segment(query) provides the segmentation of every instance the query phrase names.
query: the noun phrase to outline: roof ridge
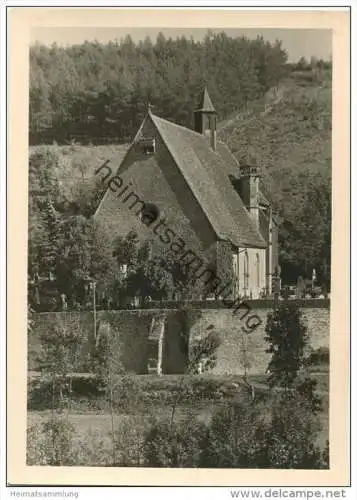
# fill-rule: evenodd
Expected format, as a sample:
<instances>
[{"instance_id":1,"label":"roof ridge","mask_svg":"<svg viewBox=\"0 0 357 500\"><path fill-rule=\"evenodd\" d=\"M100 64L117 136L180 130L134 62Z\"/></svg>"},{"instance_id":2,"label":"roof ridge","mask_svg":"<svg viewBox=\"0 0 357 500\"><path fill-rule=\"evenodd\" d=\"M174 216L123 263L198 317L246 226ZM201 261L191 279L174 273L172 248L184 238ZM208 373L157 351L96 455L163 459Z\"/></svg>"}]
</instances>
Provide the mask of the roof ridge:
<instances>
[{"instance_id":1,"label":"roof ridge","mask_svg":"<svg viewBox=\"0 0 357 500\"><path fill-rule=\"evenodd\" d=\"M151 113L151 117L157 119L166 123L172 126L177 127L181 129L191 133L195 135L195 136L202 137L204 138L201 133L197 132L194 130L179 124L175 123L163 118L158 116Z\"/></svg>"}]
</instances>

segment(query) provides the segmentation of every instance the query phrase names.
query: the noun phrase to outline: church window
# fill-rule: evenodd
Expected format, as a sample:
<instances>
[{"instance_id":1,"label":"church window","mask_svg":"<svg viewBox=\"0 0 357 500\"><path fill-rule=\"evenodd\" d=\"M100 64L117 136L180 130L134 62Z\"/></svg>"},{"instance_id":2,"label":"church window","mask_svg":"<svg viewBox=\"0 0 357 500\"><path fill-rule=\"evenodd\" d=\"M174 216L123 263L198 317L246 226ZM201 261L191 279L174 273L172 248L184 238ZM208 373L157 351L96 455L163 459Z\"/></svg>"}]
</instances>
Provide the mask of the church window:
<instances>
[{"instance_id":1,"label":"church window","mask_svg":"<svg viewBox=\"0 0 357 500\"><path fill-rule=\"evenodd\" d=\"M214 116L209 115L208 118L209 129L211 130L215 130L216 128L216 117Z\"/></svg>"},{"instance_id":2,"label":"church window","mask_svg":"<svg viewBox=\"0 0 357 500\"><path fill-rule=\"evenodd\" d=\"M146 203L144 207L141 212L141 217L140 215L141 220L145 225L149 226L159 218L160 212L159 208L155 205L151 203Z\"/></svg>"},{"instance_id":3,"label":"church window","mask_svg":"<svg viewBox=\"0 0 357 500\"><path fill-rule=\"evenodd\" d=\"M256 255L256 265L257 281L257 287L260 287L260 260L258 252Z\"/></svg>"}]
</instances>

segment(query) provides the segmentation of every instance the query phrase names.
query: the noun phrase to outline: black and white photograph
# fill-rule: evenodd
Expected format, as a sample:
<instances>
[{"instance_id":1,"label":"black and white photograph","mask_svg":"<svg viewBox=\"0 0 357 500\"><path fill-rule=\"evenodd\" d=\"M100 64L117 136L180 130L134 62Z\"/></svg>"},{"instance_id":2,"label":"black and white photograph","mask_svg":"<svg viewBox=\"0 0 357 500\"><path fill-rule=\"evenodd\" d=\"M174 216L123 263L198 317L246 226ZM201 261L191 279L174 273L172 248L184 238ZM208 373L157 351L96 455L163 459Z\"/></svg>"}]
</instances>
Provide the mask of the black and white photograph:
<instances>
[{"instance_id":1,"label":"black and white photograph","mask_svg":"<svg viewBox=\"0 0 357 500\"><path fill-rule=\"evenodd\" d=\"M120 468L330 471L331 466L330 317L334 286L331 269L333 224L332 186L333 29L222 27L213 23L203 27L125 26L32 26L29 46L27 191L27 369L26 466ZM350 331L342 330L337 333L347 339Z\"/></svg>"}]
</instances>

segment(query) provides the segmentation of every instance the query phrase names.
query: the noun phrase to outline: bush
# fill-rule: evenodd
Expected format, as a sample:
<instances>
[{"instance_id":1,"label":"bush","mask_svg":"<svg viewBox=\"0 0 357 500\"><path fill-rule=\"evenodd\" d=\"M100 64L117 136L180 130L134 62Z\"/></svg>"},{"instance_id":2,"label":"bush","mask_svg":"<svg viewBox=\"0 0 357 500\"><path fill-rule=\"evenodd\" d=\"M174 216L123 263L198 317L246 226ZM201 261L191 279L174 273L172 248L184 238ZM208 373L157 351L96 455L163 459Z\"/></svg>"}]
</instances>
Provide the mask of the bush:
<instances>
[{"instance_id":1,"label":"bush","mask_svg":"<svg viewBox=\"0 0 357 500\"><path fill-rule=\"evenodd\" d=\"M216 352L222 342L220 337L218 333L214 331L210 332L204 337L193 342L191 347L190 354L190 358L191 372L196 374L202 372L212 370L216 366L217 358Z\"/></svg>"},{"instance_id":2,"label":"bush","mask_svg":"<svg viewBox=\"0 0 357 500\"><path fill-rule=\"evenodd\" d=\"M305 469L317 469L324 468L323 457L321 451L315 444L318 432L320 431L320 422L311 411L311 401L300 394L296 393L284 393L273 406L271 422L266 436L265 449L265 453L267 465L274 468Z\"/></svg>"},{"instance_id":3,"label":"bush","mask_svg":"<svg viewBox=\"0 0 357 500\"><path fill-rule=\"evenodd\" d=\"M131 417L122 419L116 430L115 449L115 453L116 463L112 465L122 467L138 467L144 465L144 454L145 436L152 424L152 421L146 417L138 416L129 416Z\"/></svg>"},{"instance_id":4,"label":"bush","mask_svg":"<svg viewBox=\"0 0 357 500\"><path fill-rule=\"evenodd\" d=\"M208 445L201 456L201 466L211 468L248 468L261 467L265 464L263 458L260 458L264 450L264 420L266 413L260 406L244 405L240 403L234 403L231 405L227 405L215 411L213 415L208 434Z\"/></svg>"},{"instance_id":5,"label":"bush","mask_svg":"<svg viewBox=\"0 0 357 500\"><path fill-rule=\"evenodd\" d=\"M295 389L273 395L253 403L233 402L215 410L209 423L205 425L196 418L187 419L179 423L155 422L145 435L144 446L144 465L152 467L194 467L217 468L290 468L319 469L328 467L328 449L321 451L315 444L320 427L319 419L314 414L310 398Z\"/></svg>"},{"instance_id":6,"label":"bush","mask_svg":"<svg viewBox=\"0 0 357 500\"><path fill-rule=\"evenodd\" d=\"M154 423L146 434L143 448L144 456L144 465L151 467L197 467L201 462L201 455L207 444L207 429L205 425L201 423L196 419L188 419L180 423L174 422L171 425L166 421Z\"/></svg>"},{"instance_id":7,"label":"bush","mask_svg":"<svg viewBox=\"0 0 357 500\"><path fill-rule=\"evenodd\" d=\"M294 468L315 469L326 468L326 455L315 444L320 427L319 420L312 414L310 401L297 392L293 391L276 396L276 400L271 398L263 403L248 404L236 403L218 410L213 415L208 435L208 445L201 455L200 467L236 468Z\"/></svg>"},{"instance_id":8,"label":"bush","mask_svg":"<svg viewBox=\"0 0 357 500\"><path fill-rule=\"evenodd\" d=\"M221 381L203 377L201 378L193 378L189 380L187 384L190 388L188 392L193 401L200 401L198 400L207 401L211 401L220 398L221 391L223 385Z\"/></svg>"},{"instance_id":9,"label":"bush","mask_svg":"<svg viewBox=\"0 0 357 500\"><path fill-rule=\"evenodd\" d=\"M310 410L312 414L319 414L322 410L322 398L316 394L317 381L314 379L312 379L307 375L302 374L302 376L299 376L296 380L295 389L297 395L303 398L305 402L309 404Z\"/></svg>"},{"instance_id":10,"label":"bush","mask_svg":"<svg viewBox=\"0 0 357 500\"><path fill-rule=\"evenodd\" d=\"M137 411L138 409L148 403L148 402L142 389L140 383L135 376L129 373L125 373L122 375L118 376L113 379L113 386L112 397L113 409L117 409L123 412ZM143 410L146 408L141 408Z\"/></svg>"},{"instance_id":11,"label":"bush","mask_svg":"<svg viewBox=\"0 0 357 500\"><path fill-rule=\"evenodd\" d=\"M313 366L325 364L329 365L329 348L325 347L320 347L311 351L311 353L305 362L306 366Z\"/></svg>"},{"instance_id":12,"label":"bush","mask_svg":"<svg viewBox=\"0 0 357 500\"><path fill-rule=\"evenodd\" d=\"M100 398L103 394L98 387L98 383L96 379L92 377L75 376L71 380L71 392L66 394L66 396L71 398L71 406L80 401L85 401L86 405L92 404L93 401L99 404L96 406L100 406ZM29 410L35 410L39 411L49 409L51 409L53 405L53 383L50 381L42 378L40 379L36 379L28 382L28 391L27 406ZM62 386L68 389L69 383L67 377L66 382Z\"/></svg>"},{"instance_id":13,"label":"bush","mask_svg":"<svg viewBox=\"0 0 357 500\"><path fill-rule=\"evenodd\" d=\"M27 438L27 465L51 465L55 466L72 465L76 465L76 455L73 451L73 441L75 429L73 425L66 419L58 415L54 415L48 420L43 423L32 426L28 431Z\"/></svg>"}]
</instances>

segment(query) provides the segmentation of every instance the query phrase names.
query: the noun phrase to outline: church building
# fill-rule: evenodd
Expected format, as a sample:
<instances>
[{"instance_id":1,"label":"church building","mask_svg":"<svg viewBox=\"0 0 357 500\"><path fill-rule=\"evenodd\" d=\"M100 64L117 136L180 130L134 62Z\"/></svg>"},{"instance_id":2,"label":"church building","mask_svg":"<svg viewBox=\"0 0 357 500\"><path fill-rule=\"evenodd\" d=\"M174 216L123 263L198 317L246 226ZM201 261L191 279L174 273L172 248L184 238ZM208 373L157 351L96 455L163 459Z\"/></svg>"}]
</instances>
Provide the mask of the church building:
<instances>
[{"instance_id":1,"label":"church building","mask_svg":"<svg viewBox=\"0 0 357 500\"><path fill-rule=\"evenodd\" d=\"M150 242L151 254L173 254L192 269L199 279L208 281L213 272L220 285L213 287L216 297L245 298L256 299L272 293L272 275L278 264L278 230L270 203L261 191L259 165L239 164L227 145L217 139L217 114L205 87L194 115L194 131L156 116L149 109L135 137L119 166L109 161L97 169L96 173L108 188L95 214L95 219L105 227L113 239L118 236L124 237L134 230L141 243Z\"/></svg>"}]
</instances>

